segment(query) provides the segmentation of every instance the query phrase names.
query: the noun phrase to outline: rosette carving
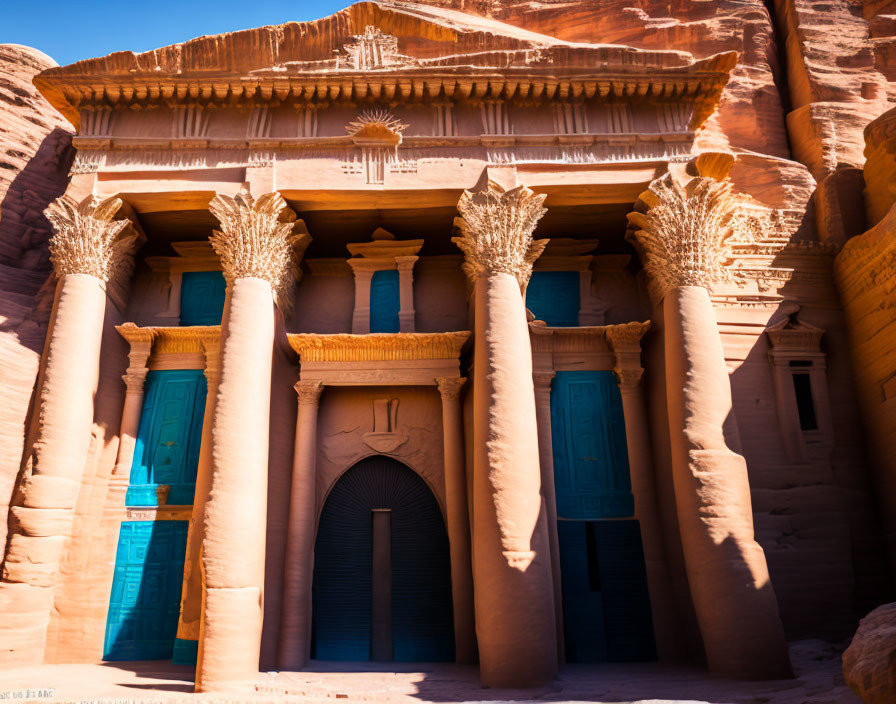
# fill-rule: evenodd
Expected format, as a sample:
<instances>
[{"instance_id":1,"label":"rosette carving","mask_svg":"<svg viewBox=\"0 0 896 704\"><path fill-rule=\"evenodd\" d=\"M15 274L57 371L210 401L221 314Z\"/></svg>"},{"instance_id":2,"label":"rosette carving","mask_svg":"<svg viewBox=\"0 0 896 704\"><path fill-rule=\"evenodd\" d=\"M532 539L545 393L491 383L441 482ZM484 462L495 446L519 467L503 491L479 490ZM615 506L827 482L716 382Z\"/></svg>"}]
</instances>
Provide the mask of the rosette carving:
<instances>
[{"instance_id":1,"label":"rosette carving","mask_svg":"<svg viewBox=\"0 0 896 704\"><path fill-rule=\"evenodd\" d=\"M547 239L533 240L532 234L539 220L547 211L542 205L546 196L521 186L506 191L497 184L490 181L487 188L479 192L464 191L458 204L458 209L462 217L455 218L455 225L462 234L451 239L465 254L464 271L472 281L480 274L509 273L517 278L521 286L527 283L531 275L533 264L548 243Z\"/></svg>"}]
</instances>

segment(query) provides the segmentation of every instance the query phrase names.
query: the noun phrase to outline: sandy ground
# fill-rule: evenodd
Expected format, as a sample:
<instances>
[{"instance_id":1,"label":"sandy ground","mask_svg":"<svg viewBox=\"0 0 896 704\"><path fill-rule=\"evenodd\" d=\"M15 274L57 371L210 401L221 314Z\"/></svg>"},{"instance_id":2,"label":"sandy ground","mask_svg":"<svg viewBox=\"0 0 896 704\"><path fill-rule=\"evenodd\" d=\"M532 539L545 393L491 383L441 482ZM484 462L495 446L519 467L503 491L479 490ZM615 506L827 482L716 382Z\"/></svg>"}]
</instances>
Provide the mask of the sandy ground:
<instances>
[{"instance_id":1,"label":"sandy ground","mask_svg":"<svg viewBox=\"0 0 896 704\"><path fill-rule=\"evenodd\" d=\"M487 690L479 685L476 668L440 664L378 667L370 663L353 664L315 662L305 671L294 673L265 673L228 696L192 694L193 668L161 662L51 665L0 671L0 704L29 701L56 704L63 702L115 704L155 702L329 702L385 702L403 704L427 702L498 702L521 701L668 704L861 704L844 683L840 670L840 647L821 641L801 641L790 644L796 679L767 682L749 682L715 679L696 669L637 664L627 665L567 666L551 687L533 691Z\"/></svg>"}]
</instances>

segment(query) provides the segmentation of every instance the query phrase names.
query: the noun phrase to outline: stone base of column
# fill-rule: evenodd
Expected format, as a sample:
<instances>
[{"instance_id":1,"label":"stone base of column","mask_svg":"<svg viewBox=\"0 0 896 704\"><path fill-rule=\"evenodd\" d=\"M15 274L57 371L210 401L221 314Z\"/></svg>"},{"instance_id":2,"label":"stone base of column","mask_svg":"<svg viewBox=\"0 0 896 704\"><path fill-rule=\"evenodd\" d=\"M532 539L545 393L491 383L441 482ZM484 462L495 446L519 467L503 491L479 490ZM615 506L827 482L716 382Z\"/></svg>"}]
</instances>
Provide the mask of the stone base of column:
<instances>
[{"instance_id":1,"label":"stone base of column","mask_svg":"<svg viewBox=\"0 0 896 704\"><path fill-rule=\"evenodd\" d=\"M212 691L205 687L204 682L213 683L213 692L227 691L228 686L238 687L240 682L247 682L258 678L257 655L260 651L261 637L261 618L250 620L239 618L240 614L259 612L262 608L262 591L255 587L238 588L214 588L206 590L203 601L204 617L202 623L202 635L198 652L196 692ZM247 664L246 652L257 654L254 666Z\"/></svg>"}]
</instances>

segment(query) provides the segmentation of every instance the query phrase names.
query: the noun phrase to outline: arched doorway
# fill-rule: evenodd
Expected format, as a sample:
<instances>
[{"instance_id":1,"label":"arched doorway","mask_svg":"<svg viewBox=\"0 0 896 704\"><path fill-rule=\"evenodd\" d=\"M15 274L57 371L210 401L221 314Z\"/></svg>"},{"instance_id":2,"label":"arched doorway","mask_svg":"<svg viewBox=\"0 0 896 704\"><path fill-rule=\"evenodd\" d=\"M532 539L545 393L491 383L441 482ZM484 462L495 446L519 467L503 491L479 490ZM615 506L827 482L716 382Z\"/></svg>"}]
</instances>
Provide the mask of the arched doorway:
<instances>
[{"instance_id":1,"label":"arched doorway","mask_svg":"<svg viewBox=\"0 0 896 704\"><path fill-rule=\"evenodd\" d=\"M425 482L412 470L392 458L377 456L360 461L343 474L331 491L322 510L316 538L313 583L312 658L323 660L362 661L454 661L454 642L448 537L438 503Z\"/></svg>"}]
</instances>

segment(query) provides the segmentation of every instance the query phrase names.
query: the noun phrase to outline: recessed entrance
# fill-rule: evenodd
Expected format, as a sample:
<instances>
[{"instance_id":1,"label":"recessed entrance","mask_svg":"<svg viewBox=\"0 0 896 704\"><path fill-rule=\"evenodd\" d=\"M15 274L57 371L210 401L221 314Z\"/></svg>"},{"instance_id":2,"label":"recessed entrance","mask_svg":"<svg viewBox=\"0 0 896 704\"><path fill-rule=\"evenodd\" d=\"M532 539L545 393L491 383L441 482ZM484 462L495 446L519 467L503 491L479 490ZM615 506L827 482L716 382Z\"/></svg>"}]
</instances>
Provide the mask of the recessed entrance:
<instances>
[{"instance_id":1,"label":"recessed entrance","mask_svg":"<svg viewBox=\"0 0 896 704\"><path fill-rule=\"evenodd\" d=\"M448 539L439 505L425 482L408 467L390 458L378 456L363 460L345 472L330 492L321 514L315 547L313 586L312 657L321 660L360 661L453 661L454 643Z\"/></svg>"}]
</instances>

